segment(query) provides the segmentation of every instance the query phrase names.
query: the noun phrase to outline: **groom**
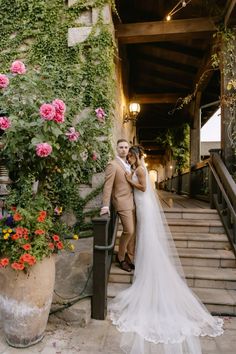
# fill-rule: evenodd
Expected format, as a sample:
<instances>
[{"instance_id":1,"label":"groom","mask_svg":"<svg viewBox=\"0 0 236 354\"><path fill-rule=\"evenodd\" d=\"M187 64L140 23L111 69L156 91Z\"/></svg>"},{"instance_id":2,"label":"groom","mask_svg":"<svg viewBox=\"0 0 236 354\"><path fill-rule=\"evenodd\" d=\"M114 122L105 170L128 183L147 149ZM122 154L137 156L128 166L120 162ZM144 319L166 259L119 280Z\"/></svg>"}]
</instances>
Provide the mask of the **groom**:
<instances>
[{"instance_id":1,"label":"groom","mask_svg":"<svg viewBox=\"0 0 236 354\"><path fill-rule=\"evenodd\" d=\"M105 172L105 182L103 192L103 206L101 209L100 215L109 213L110 198L112 203L120 218L123 229L120 239L119 248L117 256L117 260L121 269L130 272L134 267L133 261L134 259L135 237L135 209L133 195L133 190L131 186L128 182L125 176L126 172L131 172L130 167L126 159L129 149L129 143L124 139L117 140L117 155L115 159L108 163Z\"/></svg>"}]
</instances>

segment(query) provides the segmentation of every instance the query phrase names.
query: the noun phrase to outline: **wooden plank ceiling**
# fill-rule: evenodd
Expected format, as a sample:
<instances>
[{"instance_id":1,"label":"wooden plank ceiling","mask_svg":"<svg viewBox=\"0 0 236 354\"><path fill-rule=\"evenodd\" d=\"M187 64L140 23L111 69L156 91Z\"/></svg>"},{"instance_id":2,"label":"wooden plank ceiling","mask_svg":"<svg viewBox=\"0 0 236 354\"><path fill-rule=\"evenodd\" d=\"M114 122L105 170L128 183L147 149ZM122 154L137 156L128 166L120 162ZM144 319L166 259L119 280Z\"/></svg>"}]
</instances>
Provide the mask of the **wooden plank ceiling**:
<instances>
[{"instance_id":1,"label":"wooden plank ceiling","mask_svg":"<svg viewBox=\"0 0 236 354\"><path fill-rule=\"evenodd\" d=\"M188 106L171 114L178 99L192 93L202 74L211 64L210 60L213 46L213 34L217 29L217 23L225 20L230 26L236 17L235 0L193 0L172 17L171 21L165 21L166 16L171 9L177 4L178 0L116 0L118 16L114 19L117 39L119 44L122 67L124 85L129 100L139 102L141 106L141 111L138 118L137 127L138 139L140 143L154 150L156 136L167 127L174 127L186 122L191 123L191 117ZM219 100L220 90L219 71L211 71L200 89L203 91L201 105ZM217 107L216 106L203 110L203 124Z\"/></svg>"}]
</instances>

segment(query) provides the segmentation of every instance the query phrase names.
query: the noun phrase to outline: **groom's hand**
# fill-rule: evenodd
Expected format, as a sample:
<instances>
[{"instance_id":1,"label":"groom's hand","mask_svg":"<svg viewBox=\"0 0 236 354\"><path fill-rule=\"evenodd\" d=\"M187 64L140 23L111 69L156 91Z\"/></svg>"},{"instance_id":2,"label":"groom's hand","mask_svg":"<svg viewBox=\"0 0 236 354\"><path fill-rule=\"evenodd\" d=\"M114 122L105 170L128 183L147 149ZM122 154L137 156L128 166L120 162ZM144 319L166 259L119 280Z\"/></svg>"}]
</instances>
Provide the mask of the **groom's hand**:
<instances>
[{"instance_id":1,"label":"groom's hand","mask_svg":"<svg viewBox=\"0 0 236 354\"><path fill-rule=\"evenodd\" d=\"M100 212L100 216L103 215L107 214L110 215L110 212L109 207L104 206L104 207L101 208Z\"/></svg>"}]
</instances>

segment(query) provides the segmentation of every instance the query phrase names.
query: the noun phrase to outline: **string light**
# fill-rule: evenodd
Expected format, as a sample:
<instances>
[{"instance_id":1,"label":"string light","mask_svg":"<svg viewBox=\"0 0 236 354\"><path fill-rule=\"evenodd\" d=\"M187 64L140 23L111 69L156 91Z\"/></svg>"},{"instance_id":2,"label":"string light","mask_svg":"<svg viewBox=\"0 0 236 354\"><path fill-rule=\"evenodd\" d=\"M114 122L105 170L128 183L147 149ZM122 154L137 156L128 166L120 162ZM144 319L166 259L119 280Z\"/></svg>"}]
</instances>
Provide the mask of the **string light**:
<instances>
[{"instance_id":1,"label":"string light","mask_svg":"<svg viewBox=\"0 0 236 354\"><path fill-rule=\"evenodd\" d=\"M182 0L180 1L178 1L178 2L173 8L167 15L166 17L166 21L170 21L173 15L175 14L183 8L184 8L192 1L190 0L186 0L188 1Z\"/></svg>"}]
</instances>

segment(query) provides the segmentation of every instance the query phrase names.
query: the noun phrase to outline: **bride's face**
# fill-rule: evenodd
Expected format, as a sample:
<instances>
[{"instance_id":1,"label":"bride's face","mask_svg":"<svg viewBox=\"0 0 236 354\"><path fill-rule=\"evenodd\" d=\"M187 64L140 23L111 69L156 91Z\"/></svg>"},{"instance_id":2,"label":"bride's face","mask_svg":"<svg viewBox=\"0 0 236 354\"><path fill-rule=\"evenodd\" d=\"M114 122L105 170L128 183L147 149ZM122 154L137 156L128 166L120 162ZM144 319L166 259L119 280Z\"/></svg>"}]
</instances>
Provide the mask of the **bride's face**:
<instances>
[{"instance_id":1,"label":"bride's face","mask_svg":"<svg viewBox=\"0 0 236 354\"><path fill-rule=\"evenodd\" d=\"M127 158L130 165L134 165L136 163L136 159L137 160L135 155L131 153L128 153L128 157Z\"/></svg>"}]
</instances>

